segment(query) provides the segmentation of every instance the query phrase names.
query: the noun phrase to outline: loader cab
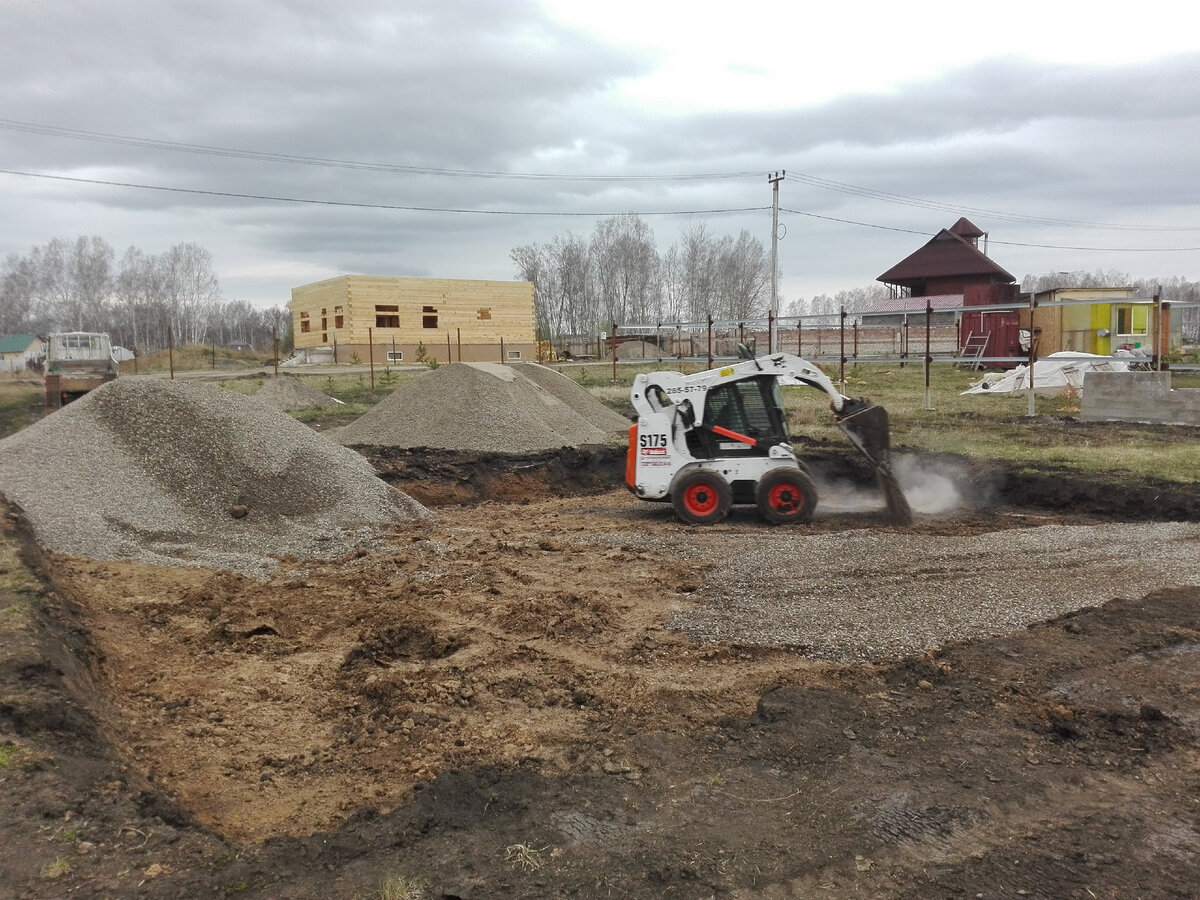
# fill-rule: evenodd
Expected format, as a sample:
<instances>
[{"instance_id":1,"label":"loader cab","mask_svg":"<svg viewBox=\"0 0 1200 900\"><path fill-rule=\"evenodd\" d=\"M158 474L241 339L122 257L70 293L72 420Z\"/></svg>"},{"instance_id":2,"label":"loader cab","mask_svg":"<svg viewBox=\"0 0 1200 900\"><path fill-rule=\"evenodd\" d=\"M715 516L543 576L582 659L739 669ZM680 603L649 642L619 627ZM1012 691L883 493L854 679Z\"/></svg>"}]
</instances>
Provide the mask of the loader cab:
<instances>
[{"instance_id":1,"label":"loader cab","mask_svg":"<svg viewBox=\"0 0 1200 900\"><path fill-rule=\"evenodd\" d=\"M689 432L689 449L695 456L710 458L729 456L766 456L771 446L789 441L778 381L773 374L719 384L707 392L704 401L702 428ZM711 432L712 425L755 439L753 445Z\"/></svg>"}]
</instances>

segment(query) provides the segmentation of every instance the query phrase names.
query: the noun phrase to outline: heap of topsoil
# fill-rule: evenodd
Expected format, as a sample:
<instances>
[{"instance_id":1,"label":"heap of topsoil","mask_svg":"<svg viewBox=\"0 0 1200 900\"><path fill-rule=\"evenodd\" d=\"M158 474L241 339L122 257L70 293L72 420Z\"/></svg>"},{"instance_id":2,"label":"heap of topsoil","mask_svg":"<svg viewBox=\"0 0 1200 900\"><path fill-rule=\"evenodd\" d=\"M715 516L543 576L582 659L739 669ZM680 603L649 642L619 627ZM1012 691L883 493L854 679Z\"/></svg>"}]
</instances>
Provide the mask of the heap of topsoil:
<instances>
[{"instance_id":1,"label":"heap of topsoil","mask_svg":"<svg viewBox=\"0 0 1200 900\"><path fill-rule=\"evenodd\" d=\"M0 442L0 493L24 510L39 543L48 550L103 560L128 558L161 565L198 565L259 575L277 565L276 556L303 559L338 557L379 538L383 526L412 522L430 515L418 502L384 483L362 456L335 444L286 415L248 397L205 384L131 378L115 380Z\"/></svg>"},{"instance_id":2,"label":"heap of topsoil","mask_svg":"<svg viewBox=\"0 0 1200 900\"><path fill-rule=\"evenodd\" d=\"M264 384L251 396L281 411L292 411L315 406L340 406L340 401L328 396L297 378L288 376L267 378Z\"/></svg>"},{"instance_id":3,"label":"heap of topsoil","mask_svg":"<svg viewBox=\"0 0 1200 900\"><path fill-rule=\"evenodd\" d=\"M418 447L525 454L560 448L609 443L626 435L630 422L594 398L575 381L549 368L535 364L458 363L446 365L402 385L363 416L338 432L335 439L348 446Z\"/></svg>"}]
</instances>

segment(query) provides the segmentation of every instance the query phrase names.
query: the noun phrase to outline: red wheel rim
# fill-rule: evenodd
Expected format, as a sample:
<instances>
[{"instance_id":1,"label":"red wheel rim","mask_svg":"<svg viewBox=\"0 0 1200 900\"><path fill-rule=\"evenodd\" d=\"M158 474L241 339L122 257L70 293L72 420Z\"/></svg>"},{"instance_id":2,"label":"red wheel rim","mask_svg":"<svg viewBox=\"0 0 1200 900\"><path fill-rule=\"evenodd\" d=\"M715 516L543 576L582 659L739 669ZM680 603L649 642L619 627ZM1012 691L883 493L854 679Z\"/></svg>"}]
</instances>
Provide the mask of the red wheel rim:
<instances>
[{"instance_id":1,"label":"red wheel rim","mask_svg":"<svg viewBox=\"0 0 1200 900\"><path fill-rule=\"evenodd\" d=\"M706 515L713 512L718 507L718 498L717 491L707 484L697 484L687 488L684 495L684 502L688 509L695 514Z\"/></svg>"},{"instance_id":2,"label":"red wheel rim","mask_svg":"<svg viewBox=\"0 0 1200 900\"><path fill-rule=\"evenodd\" d=\"M803 493L793 484L784 483L772 486L768 493L768 501L771 508L782 514L793 514L800 511L804 505Z\"/></svg>"}]
</instances>

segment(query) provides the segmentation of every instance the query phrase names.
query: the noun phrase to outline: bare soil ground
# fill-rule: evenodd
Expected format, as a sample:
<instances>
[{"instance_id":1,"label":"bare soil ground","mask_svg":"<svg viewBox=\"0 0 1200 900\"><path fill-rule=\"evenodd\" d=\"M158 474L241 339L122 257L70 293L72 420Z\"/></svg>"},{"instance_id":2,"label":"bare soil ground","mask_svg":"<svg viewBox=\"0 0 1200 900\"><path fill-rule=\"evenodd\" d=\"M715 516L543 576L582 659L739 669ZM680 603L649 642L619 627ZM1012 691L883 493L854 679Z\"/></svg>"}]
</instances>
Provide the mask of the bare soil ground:
<instances>
[{"instance_id":1,"label":"bare soil ground","mask_svg":"<svg viewBox=\"0 0 1200 900\"><path fill-rule=\"evenodd\" d=\"M717 562L676 552L683 533L665 505L639 503L620 486L620 453L584 450L522 458L394 451L370 454L382 476L439 511L438 522L396 533L386 551L325 563L286 563L266 582L200 569L169 569L48 555L32 544L18 514L5 519L0 621L0 897L1005 897L1195 897L1200 879L1200 572L1174 572L1172 587L1084 609L1003 634L955 643L910 656L849 663L816 658L796 647L695 639L669 627L676 614L702 603ZM968 506L943 516L918 516L914 540L982 534L1037 525L1198 520L1200 492L1194 485L1094 482L1054 470L1015 472L954 460L976 489ZM804 533L891 532L867 511L821 515ZM723 532L747 542L771 530L740 513ZM929 577L931 617L939 614L938 577ZM854 474L853 460L829 452L827 461Z\"/></svg>"}]
</instances>

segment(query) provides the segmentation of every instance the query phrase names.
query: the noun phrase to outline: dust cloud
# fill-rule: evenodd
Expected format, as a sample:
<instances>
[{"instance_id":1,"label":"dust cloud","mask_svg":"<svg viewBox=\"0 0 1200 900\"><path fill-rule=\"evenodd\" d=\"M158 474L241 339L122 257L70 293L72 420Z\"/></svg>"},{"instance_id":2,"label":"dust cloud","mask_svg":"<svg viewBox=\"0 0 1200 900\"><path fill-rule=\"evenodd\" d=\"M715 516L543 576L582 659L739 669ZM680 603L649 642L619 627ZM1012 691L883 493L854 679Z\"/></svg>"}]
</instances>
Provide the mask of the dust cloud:
<instances>
[{"instance_id":1,"label":"dust cloud","mask_svg":"<svg viewBox=\"0 0 1200 900\"><path fill-rule=\"evenodd\" d=\"M978 493L970 484L970 478L966 471L952 465L940 463L935 468L912 455L895 455L893 459L893 471L914 513L933 515L948 514L983 499L974 495ZM821 472L813 471L820 499L817 513L850 513L876 511L886 507L883 495L878 487L855 484L839 478L823 477Z\"/></svg>"}]
</instances>

